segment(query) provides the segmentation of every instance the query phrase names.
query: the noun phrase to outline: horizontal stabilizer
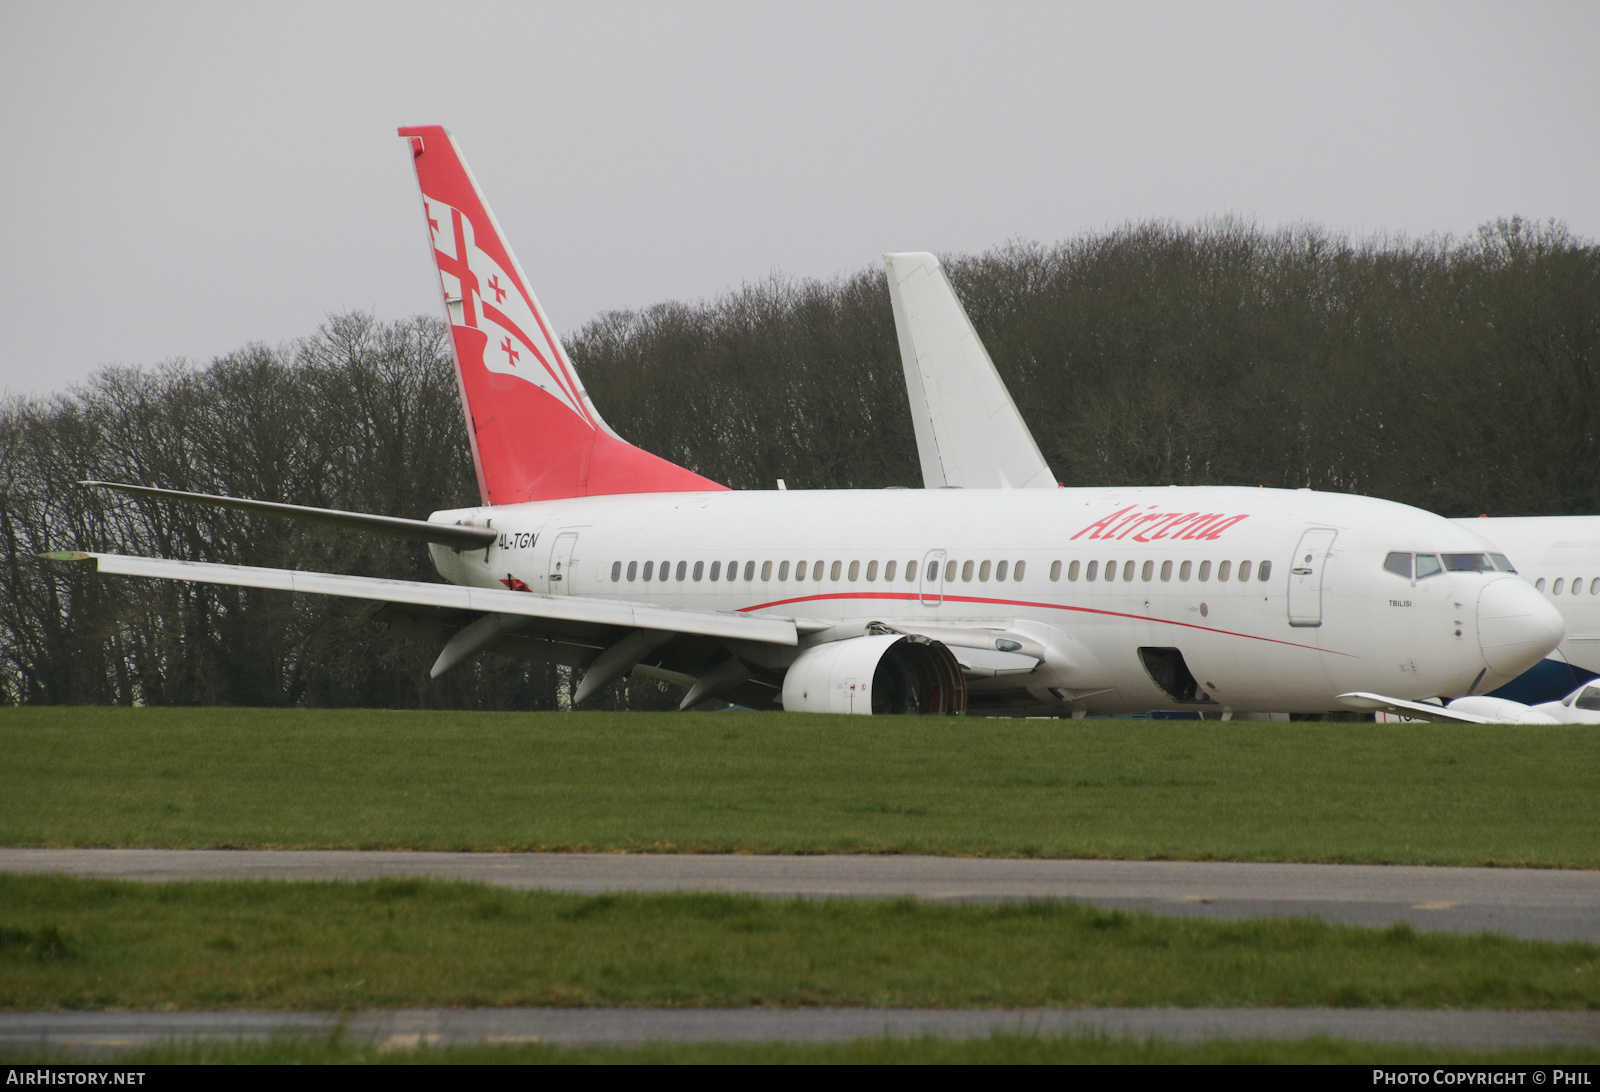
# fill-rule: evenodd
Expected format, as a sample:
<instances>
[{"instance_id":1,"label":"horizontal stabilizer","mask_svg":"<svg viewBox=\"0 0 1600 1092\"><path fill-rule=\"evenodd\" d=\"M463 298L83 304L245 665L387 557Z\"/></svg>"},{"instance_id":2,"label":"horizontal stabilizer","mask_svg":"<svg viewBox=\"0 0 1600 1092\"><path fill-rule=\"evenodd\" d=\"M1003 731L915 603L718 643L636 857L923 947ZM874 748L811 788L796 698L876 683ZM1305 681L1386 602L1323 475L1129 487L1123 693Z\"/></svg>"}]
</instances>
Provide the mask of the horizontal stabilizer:
<instances>
[{"instance_id":1,"label":"horizontal stabilizer","mask_svg":"<svg viewBox=\"0 0 1600 1092\"><path fill-rule=\"evenodd\" d=\"M925 487L1002 488L1053 488L1058 485L936 257L927 253L885 254L888 282Z\"/></svg>"},{"instance_id":2,"label":"horizontal stabilizer","mask_svg":"<svg viewBox=\"0 0 1600 1092\"><path fill-rule=\"evenodd\" d=\"M303 520L406 539L436 543L460 550L485 548L496 540L497 532L486 528L311 507L282 503L188 492L152 487L87 480L77 484L160 499L256 513L282 518Z\"/></svg>"},{"instance_id":3,"label":"horizontal stabilizer","mask_svg":"<svg viewBox=\"0 0 1600 1092\"><path fill-rule=\"evenodd\" d=\"M53 560L95 560L99 572L326 595L562 621L665 631L793 646L799 641L794 620L727 612L689 610L572 596L547 596L531 593L409 581L99 553L62 551L46 556Z\"/></svg>"}]
</instances>

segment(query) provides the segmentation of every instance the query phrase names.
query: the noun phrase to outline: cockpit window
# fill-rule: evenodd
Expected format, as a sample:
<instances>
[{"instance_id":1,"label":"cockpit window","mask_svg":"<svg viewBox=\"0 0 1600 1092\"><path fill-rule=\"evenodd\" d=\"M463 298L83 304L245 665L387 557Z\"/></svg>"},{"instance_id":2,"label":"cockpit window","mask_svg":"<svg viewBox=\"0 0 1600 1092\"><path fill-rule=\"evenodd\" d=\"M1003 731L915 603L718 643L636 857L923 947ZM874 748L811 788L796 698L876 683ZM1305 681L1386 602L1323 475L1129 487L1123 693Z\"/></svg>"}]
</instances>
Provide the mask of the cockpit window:
<instances>
[{"instance_id":1,"label":"cockpit window","mask_svg":"<svg viewBox=\"0 0 1600 1092\"><path fill-rule=\"evenodd\" d=\"M1408 580L1412 577L1412 555L1408 553L1391 552L1387 555L1383 566L1385 570Z\"/></svg>"},{"instance_id":2,"label":"cockpit window","mask_svg":"<svg viewBox=\"0 0 1600 1092\"><path fill-rule=\"evenodd\" d=\"M1446 569L1453 572L1494 572L1496 567L1487 554L1461 553L1451 553L1441 555Z\"/></svg>"},{"instance_id":3,"label":"cockpit window","mask_svg":"<svg viewBox=\"0 0 1600 1092\"><path fill-rule=\"evenodd\" d=\"M1578 709L1592 711L1600 711L1600 686L1587 686L1579 694L1573 704Z\"/></svg>"},{"instance_id":4,"label":"cockpit window","mask_svg":"<svg viewBox=\"0 0 1600 1092\"><path fill-rule=\"evenodd\" d=\"M1495 567L1498 571L1512 573L1517 572L1505 554L1493 553L1489 556Z\"/></svg>"},{"instance_id":5,"label":"cockpit window","mask_svg":"<svg viewBox=\"0 0 1600 1092\"><path fill-rule=\"evenodd\" d=\"M1434 554L1418 554L1415 558L1415 575L1418 580L1436 575L1443 571L1438 559Z\"/></svg>"}]
</instances>

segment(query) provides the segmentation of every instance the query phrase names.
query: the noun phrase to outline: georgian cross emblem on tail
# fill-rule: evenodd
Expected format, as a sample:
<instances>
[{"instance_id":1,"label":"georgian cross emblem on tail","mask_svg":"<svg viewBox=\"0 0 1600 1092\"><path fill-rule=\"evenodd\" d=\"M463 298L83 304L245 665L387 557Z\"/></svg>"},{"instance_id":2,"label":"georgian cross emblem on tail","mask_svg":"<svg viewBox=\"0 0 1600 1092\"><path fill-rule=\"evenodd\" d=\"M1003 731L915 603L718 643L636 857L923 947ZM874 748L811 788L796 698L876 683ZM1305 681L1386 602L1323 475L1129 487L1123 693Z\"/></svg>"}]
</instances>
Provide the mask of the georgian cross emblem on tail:
<instances>
[{"instance_id":1,"label":"georgian cross emblem on tail","mask_svg":"<svg viewBox=\"0 0 1600 1092\"><path fill-rule=\"evenodd\" d=\"M549 338L542 350L534 341L542 326L530 301L511 289L517 283L478 244L473 224L460 210L424 195L430 225L436 222L450 227L435 234L435 258L453 326L462 326L483 332L485 346L494 346L499 352L484 352L482 364L491 371L523 376L594 428L594 419L579 393L579 383ZM522 371L517 364L525 355L539 367L532 371Z\"/></svg>"},{"instance_id":2,"label":"georgian cross emblem on tail","mask_svg":"<svg viewBox=\"0 0 1600 1092\"><path fill-rule=\"evenodd\" d=\"M441 126L416 126L399 130L409 143L421 193L432 254L450 325L450 336L483 503L500 504L593 495L723 489L719 484L626 443L600 417L551 327L453 140Z\"/></svg>"}]
</instances>

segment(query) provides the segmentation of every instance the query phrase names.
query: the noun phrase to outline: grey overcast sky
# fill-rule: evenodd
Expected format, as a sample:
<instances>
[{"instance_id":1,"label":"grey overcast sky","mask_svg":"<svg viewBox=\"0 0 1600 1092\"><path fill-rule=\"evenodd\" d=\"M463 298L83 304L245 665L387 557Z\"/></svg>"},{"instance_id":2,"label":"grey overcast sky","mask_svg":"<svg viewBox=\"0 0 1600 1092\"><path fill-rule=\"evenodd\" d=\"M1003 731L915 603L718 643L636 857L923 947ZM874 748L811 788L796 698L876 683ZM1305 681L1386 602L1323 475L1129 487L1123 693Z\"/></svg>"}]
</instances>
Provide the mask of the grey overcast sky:
<instances>
[{"instance_id":1,"label":"grey overcast sky","mask_svg":"<svg viewBox=\"0 0 1600 1092\"><path fill-rule=\"evenodd\" d=\"M1270 226L1307 221L1352 234L1465 234L1494 217L1556 218L1589 239L1600 234L1600 3L891 3L448 3L42 3L0 0L0 108L8 133L0 178L8 231L0 256L0 391L62 390L104 364L208 359L255 340L276 344L314 331L328 313L361 308L387 318L437 310L413 175L396 125L441 123L453 130L556 327L569 332L604 311L707 296L774 273L825 278L876 263L883 250L980 251L1016 238L1051 241L1133 220L1239 216Z\"/></svg>"}]
</instances>

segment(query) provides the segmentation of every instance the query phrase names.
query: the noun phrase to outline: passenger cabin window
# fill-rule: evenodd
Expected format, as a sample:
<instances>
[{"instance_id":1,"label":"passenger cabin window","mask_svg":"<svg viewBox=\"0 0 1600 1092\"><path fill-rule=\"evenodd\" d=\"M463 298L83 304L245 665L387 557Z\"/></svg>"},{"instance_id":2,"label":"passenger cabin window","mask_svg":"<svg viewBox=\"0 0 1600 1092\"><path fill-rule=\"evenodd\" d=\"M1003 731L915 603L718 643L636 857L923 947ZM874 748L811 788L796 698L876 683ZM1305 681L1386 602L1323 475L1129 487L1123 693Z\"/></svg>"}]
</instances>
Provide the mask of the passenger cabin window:
<instances>
[{"instance_id":1,"label":"passenger cabin window","mask_svg":"<svg viewBox=\"0 0 1600 1092\"><path fill-rule=\"evenodd\" d=\"M1240 563L1237 579L1241 582L1247 582L1250 578L1252 563L1248 560Z\"/></svg>"},{"instance_id":2,"label":"passenger cabin window","mask_svg":"<svg viewBox=\"0 0 1600 1092\"><path fill-rule=\"evenodd\" d=\"M1150 560L1146 560L1143 564L1141 572L1141 579L1146 582L1152 581L1154 574L1154 562Z\"/></svg>"},{"instance_id":3,"label":"passenger cabin window","mask_svg":"<svg viewBox=\"0 0 1600 1092\"><path fill-rule=\"evenodd\" d=\"M678 561L676 568L676 581L681 582L686 579L687 569L687 561Z\"/></svg>"},{"instance_id":4,"label":"passenger cabin window","mask_svg":"<svg viewBox=\"0 0 1600 1092\"><path fill-rule=\"evenodd\" d=\"M1229 579L1231 568L1231 561L1224 560L1218 564L1217 573L1217 578L1219 582L1224 582Z\"/></svg>"},{"instance_id":5,"label":"passenger cabin window","mask_svg":"<svg viewBox=\"0 0 1600 1092\"><path fill-rule=\"evenodd\" d=\"M824 561L818 560L812 565L813 581L821 581L824 576ZM834 579L837 579L837 562L836 566Z\"/></svg>"},{"instance_id":6,"label":"passenger cabin window","mask_svg":"<svg viewBox=\"0 0 1600 1092\"><path fill-rule=\"evenodd\" d=\"M654 561L646 561L643 566L642 579L647 582L653 578Z\"/></svg>"},{"instance_id":7,"label":"passenger cabin window","mask_svg":"<svg viewBox=\"0 0 1600 1092\"><path fill-rule=\"evenodd\" d=\"M1198 580L1201 582L1209 581L1211 569L1211 562L1207 560L1200 563L1198 571Z\"/></svg>"},{"instance_id":8,"label":"passenger cabin window","mask_svg":"<svg viewBox=\"0 0 1600 1092\"><path fill-rule=\"evenodd\" d=\"M1600 595L1600 576L1591 580L1589 591L1591 595Z\"/></svg>"},{"instance_id":9,"label":"passenger cabin window","mask_svg":"<svg viewBox=\"0 0 1600 1092\"><path fill-rule=\"evenodd\" d=\"M949 560L945 566L944 579L947 582L954 582L956 576L957 564L954 560Z\"/></svg>"},{"instance_id":10,"label":"passenger cabin window","mask_svg":"<svg viewBox=\"0 0 1600 1092\"><path fill-rule=\"evenodd\" d=\"M1542 577L1536 580L1535 585L1537 591L1544 592L1546 585L1546 579Z\"/></svg>"},{"instance_id":11,"label":"passenger cabin window","mask_svg":"<svg viewBox=\"0 0 1600 1092\"><path fill-rule=\"evenodd\" d=\"M762 562L761 573L761 578L763 582L770 581L772 577L773 563L769 560ZM746 562L745 577L745 581L751 581L754 576L754 561ZM786 569L788 563L784 563L783 568Z\"/></svg>"},{"instance_id":12,"label":"passenger cabin window","mask_svg":"<svg viewBox=\"0 0 1600 1092\"><path fill-rule=\"evenodd\" d=\"M1135 564L1132 560L1125 562L1123 572L1123 580L1130 582L1134 579Z\"/></svg>"},{"instance_id":13,"label":"passenger cabin window","mask_svg":"<svg viewBox=\"0 0 1600 1092\"><path fill-rule=\"evenodd\" d=\"M1270 560L1265 560L1260 563L1258 570L1258 580L1265 583L1269 580L1272 568L1272 564Z\"/></svg>"},{"instance_id":14,"label":"passenger cabin window","mask_svg":"<svg viewBox=\"0 0 1600 1092\"><path fill-rule=\"evenodd\" d=\"M785 581L788 579L790 564L787 560L780 563L778 571L778 581Z\"/></svg>"},{"instance_id":15,"label":"passenger cabin window","mask_svg":"<svg viewBox=\"0 0 1600 1092\"><path fill-rule=\"evenodd\" d=\"M866 571L866 578L868 582L875 582L877 578L877 571L880 564L875 560L867 562Z\"/></svg>"},{"instance_id":16,"label":"passenger cabin window","mask_svg":"<svg viewBox=\"0 0 1600 1092\"><path fill-rule=\"evenodd\" d=\"M1171 560L1167 560L1162 563L1160 574L1160 579L1164 582L1170 582L1173 571L1173 564Z\"/></svg>"},{"instance_id":17,"label":"passenger cabin window","mask_svg":"<svg viewBox=\"0 0 1600 1092\"><path fill-rule=\"evenodd\" d=\"M842 563L836 559L832 564L831 568L830 579L836 581L840 580Z\"/></svg>"},{"instance_id":18,"label":"passenger cabin window","mask_svg":"<svg viewBox=\"0 0 1600 1092\"><path fill-rule=\"evenodd\" d=\"M991 561L985 560L979 565L978 578L980 582L988 582L991 574Z\"/></svg>"},{"instance_id":19,"label":"passenger cabin window","mask_svg":"<svg viewBox=\"0 0 1600 1092\"><path fill-rule=\"evenodd\" d=\"M620 581L622 565L621 561L615 561L612 566L611 571L611 579L614 583Z\"/></svg>"},{"instance_id":20,"label":"passenger cabin window","mask_svg":"<svg viewBox=\"0 0 1600 1092\"><path fill-rule=\"evenodd\" d=\"M1581 577L1577 578L1574 578L1571 588L1571 594L1576 595L1581 594L1583 586L1583 581Z\"/></svg>"},{"instance_id":21,"label":"passenger cabin window","mask_svg":"<svg viewBox=\"0 0 1600 1092\"><path fill-rule=\"evenodd\" d=\"M709 580L714 582L720 579L721 561L712 561L709 574ZM698 562L696 568L698 574L699 566Z\"/></svg>"},{"instance_id":22,"label":"passenger cabin window","mask_svg":"<svg viewBox=\"0 0 1600 1092\"><path fill-rule=\"evenodd\" d=\"M1419 580L1440 574L1443 570L1436 555L1426 554L1417 554L1415 558L1415 577Z\"/></svg>"},{"instance_id":23,"label":"passenger cabin window","mask_svg":"<svg viewBox=\"0 0 1600 1092\"><path fill-rule=\"evenodd\" d=\"M1552 586L1551 595L1558 596L1562 594L1565 582L1564 578L1557 578Z\"/></svg>"},{"instance_id":24,"label":"passenger cabin window","mask_svg":"<svg viewBox=\"0 0 1600 1092\"><path fill-rule=\"evenodd\" d=\"M1085 579L1088 583L1097 580L1099 562L1092 560L1087 563L1085 571Z\"/></svg>"},{"instance_id":25,"label":"passenger cabin window","mask_svg":"<svg viewBox=\"0 0 1600 1092\"><path fill-rule=\"evenodd\" d=\"M806 579L807 569L807 562L803 560L795 563L795 580L802 581Z\"/></svg>"},{"instance_id":26,"label":"passenger cabin window","mask_svg":"<svg viewBox=\"0 0 1600 1092\"><path fill-rule=\"evenodd\" d=\"M658 580L662 582L666 582L670 576L671 561L664 561L660 563L658 574Z\"/></svg>"},{"instance_id":27,"label":"passenger cabin window","mask_svg":"<svg viewBox=\"0 0 1600 1092\"><path fill-rule=\"evenodd\" d=\"M918 562L914 560L907 562L905 578L906 582L914 582L918 571Z\"/></svg>"},{"instance_id":28,"label":"passenger cabin window","mask_svg":"<svg viewBox=\"0 0 1600 1092\"><path fill-rule=\"evenodd\" d=\"M897 567L897 561L891 560L885 564L884 571L884 581L891 582L895 579Z\"/></svg>"},{"instance_id":29,"label":"passenger cabin window","mask_svg":"<svg viewBox=\"0 0 1600 1092\"><path fill-rule=\"evenodd\" d=\"M1192 571L1192 561L1186 560L1180 563L1179 572L1179 578L1180 582L1185 582L1189 581Z\"/></svg>"},{"instance_id":30,"label":"passenger cabin window","mask_svg":"<svg viewBox=\"0 0 1600 1092\"><path fill-rule=\"evenodd\" d=\"M1059 581L1061 575L1062 563L1058 559L1052 562L1050 570L1050 581ZM1076 581L1079 573L1079 562L1074 561L1069 565L1068 575L1068 579L1072 581Z\"/></svg>"},{"instance_id":31,"label":"passenger cabin window","mask_svg":"<svg viewBox=\"0 0 1600 1092\"><path fill-rule=\"evenodd\" d=\"M1018 560L1013 567L1013 581L1018 582L1022 581L1024 577L1026 564L1024 560Z\"/></svg>"},{"instance_id":32,"label":"passenger cabin window","mask_svg":"<svg viewBox=\"0 0 1600 1092\"><path fill-rule=\"evenodd\" d=\"M638 564L636 561L629 561L627 569L627 581L634 582L637 576Z\"/></svg>"},{"instance_id":33,"label":"passenger cabin window","mask_svg":"<svg viewBox=\"0 0 1600 1092\"><path fill-rule=\"evenodd\" d=\"M1384 570L1408 580L1412 579L1412 557L1411 553L1391 552L1387 556L1383 564Z\"/></svg>"},{"instance_id":34,"label":"passenger cabin window","mask_svg":"<svg viewBox=\"0 0 1600 1092\"><path fill-rule=\"evenodd\" d=\"M849 564L847 578L849 581L854 582L858 580L860 573L860 562L857 560L852 560Z\"/></svg>"}]
</instances>

